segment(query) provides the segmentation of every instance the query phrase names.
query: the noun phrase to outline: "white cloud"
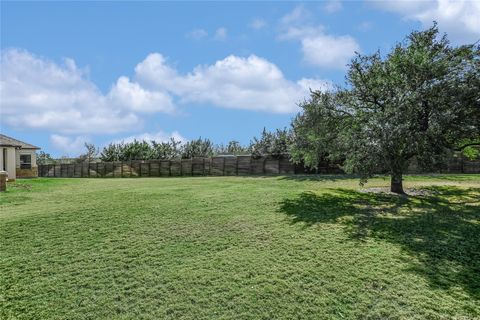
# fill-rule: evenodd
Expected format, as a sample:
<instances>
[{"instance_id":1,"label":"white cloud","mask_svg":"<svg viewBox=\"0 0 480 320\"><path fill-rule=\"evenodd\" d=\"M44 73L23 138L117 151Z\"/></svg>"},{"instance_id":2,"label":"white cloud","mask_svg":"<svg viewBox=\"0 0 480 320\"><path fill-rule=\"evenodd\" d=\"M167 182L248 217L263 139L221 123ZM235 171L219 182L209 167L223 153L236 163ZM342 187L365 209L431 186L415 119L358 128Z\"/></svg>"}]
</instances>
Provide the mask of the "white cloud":
<instances>
[{"instance_id":1,"label":"white cloud","mask_svg":"<svg viewBox=\"0 0 480 320\"><path fill-rule=\"evenodd\" d=\"M283 25L287 25L289 26L297 24L304 24L310 20L311 16L310 12L306 10L304 6L302 5L298 5L289 13L285 15L281 18L280 23Z\"/></svg>"},{"instance_id":2,"label":"white cloud","mask_svg":"<svg viewBox=\"0 0 480 320\"><path fill-rule=\"evenodd\" d=\"M264 19L258 18L256 18L252 20L249 25L250 27L257 30L265 28L268 24L267 23Z\"/></svg>"},{"instance_id":3,"label":"white cloud","mask_svg":"<svg viewBox=\"0 0 480 320\"><path fill-rule=\"evenodd\" d=\"M55 134L50 135L50 142L55 150L61 151L64 156L69 156L73 157L78 155L85 151L85 143L90 141L88 138L84 136L71 137Z\"/></svg>"},{"instance_id":4,"label":"white cloud","mask_svg":"<svg viewBox=\"0 0 480 320\"><path fill-rule=\"evenodd\" d=\"M306 61L311 64L326 68L335 68L342 69L348 64L354 53L360 49L358 43L350 36L339 36L339 37L327 35L319 35L315 37L307 37L301 39L303 55Z\"/></svg>"},{"instance_id":5,"label":"white cloud","mask_svg":"<svg viewBox=\"0 0 480 320\"><path fill-rule=\"evenodd\" d=\"M287 80L279 68L274 64L265 59L252 55L246 58L231 55L210 65L196 67L192 72L182 75L166 64L165 58L161 54L155 53L150 55L136 67L136 80L145 87L154 90L166 91L179 97L180 101L184 103L209 103L221 107L280 113L288 113L298 111L297 103L309 96L309 89L326 89L331 87L331 82L317 79L303 79L295 82Z\"/></svg>"},{"instance_id":6,"label":"white cloud","mask_svg":"<svg viewBox=\"0 0 480 320\"><path fill-rule=\"evenodd\" d=\"M118 79L116 84L112 88L109 94L109 98L113 101L115 105L122 105L135 111L151 113L156 112L160 112L173 113L175 109L171 96L164 92L158 91L150 91L143 88L137 83L131 82L128 77L123 76Z\"/></svg>"},{"instance_id":7,"label":"white cloud","mask_svg":"<svg viewBox=\"0 0 480 320\"><path fill-rule=\"evenodd\" d=\"M227 29L225 27L221 27L217 29L215 33L214 40L223 41L227 39Z\"/></svg>"},{"instance_id":8,"label":"white cloud","mask_svg":"<svg viewBox=\"0 0 480 320\"><path fill-rule=\"evenodd\" d=\"M85 71L78 68L73 60L67 58L62 65L36 56L24 50L9 49L2 51L0 63L1 72L0 95L1 107L0 111L1 121L15 128L27 127L72 134L85 133L113 133L137 129L142 123L138 113L145 112L172 112L174 107L170 97L165 93L160 91L152 92L142 88L125 77L120 77L109 93L105 95L89 80Z\"/></svg>"},{"instance_id":9,"label":"white cloud","mask_svg":"<svg viewBox=\"0 0 480 320\"><path fill-rule=\"evenodd\" d=\"M344 69L356 52L360 51L360 47L357 41L351 35L341 35L339 36L327 34L325 28L321 25L314 25L303 22L309 19L302 18L308 14L302 6L295 8L292 12L284 16L281 20L281 31L278 37L281 40L295 40L300 42L304 60L308 63L324 68L339 69Z\"/></svg>"},{"instance_id":10,"label":"white cloud","mask_svg":"<svg viewBox=\"0 0 480 320\"><path fill-rule=\"evenodd\" d=\"M340 0L333 0L326 2L326 4L324 6L325 11L326 11L329 13L333 13L337 12L341 10L343 6Z\"/></svg>"},{"instance_id":11,"label":"white cloud","mask_svg":"<svg viewBox=\"0 0 480 320\"><path fill-rule=\"evenodd\" d=\"M167 133L163 131L160 131L152 133L144 133L130 136L112 141L114 143L129 143L135 140L140 141L144 140L148 142L152 141L161 142L168 142L172 138L176 140L176 141L185 142L188 140L177 131L174 131L170 133Z\"/></svg>"},{"instance_id":12,"label":"white cloud","mask_svg":"<svg viewBox=\"0 0 480 320\"><path fill-rule=\"evenodd\" d=\"M186 34L187 38L190 38L196 40L200 40L207 37L208 36L208 32L206 30L198 28L191 31Z\"/></svg>"},{"instance_id":13,"label":"white cloud","mask_svg":"<svg viewBox=\"0 0 480 320\"><path fill-rule=\"evenodd\" d=\"M480 1L456 0L417 1L398 0L400 1L389 1L375 2L375 5L390 11L397 12L402 15L407 19L419 21L425 27L431 26L434 20L438 22L440 30L447 33L452 40L458 42L474 42L480 39Z\"/></svg>"}]
</instances>

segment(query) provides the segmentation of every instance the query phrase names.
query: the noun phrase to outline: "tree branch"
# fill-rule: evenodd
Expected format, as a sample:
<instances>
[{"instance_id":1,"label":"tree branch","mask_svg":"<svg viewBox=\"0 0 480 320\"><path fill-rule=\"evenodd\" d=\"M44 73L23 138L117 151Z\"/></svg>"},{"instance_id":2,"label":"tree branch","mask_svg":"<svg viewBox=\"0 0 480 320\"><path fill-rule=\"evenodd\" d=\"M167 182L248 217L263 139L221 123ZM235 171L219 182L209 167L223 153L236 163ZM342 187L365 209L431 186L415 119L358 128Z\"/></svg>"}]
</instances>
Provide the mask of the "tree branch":
<instances>
[{"instance_id":1,"label":"tree branch","mask_svg":"<svg viewBox=\"0 0 480 320\"><path fill-rule=\"evenodd\" d=\"M471 142L473 143L469 143L465 144L458 148L454 149L454 151L461 151L467 147L472 146L480 146L480 142Z\"/></svg>"}]
</instances>

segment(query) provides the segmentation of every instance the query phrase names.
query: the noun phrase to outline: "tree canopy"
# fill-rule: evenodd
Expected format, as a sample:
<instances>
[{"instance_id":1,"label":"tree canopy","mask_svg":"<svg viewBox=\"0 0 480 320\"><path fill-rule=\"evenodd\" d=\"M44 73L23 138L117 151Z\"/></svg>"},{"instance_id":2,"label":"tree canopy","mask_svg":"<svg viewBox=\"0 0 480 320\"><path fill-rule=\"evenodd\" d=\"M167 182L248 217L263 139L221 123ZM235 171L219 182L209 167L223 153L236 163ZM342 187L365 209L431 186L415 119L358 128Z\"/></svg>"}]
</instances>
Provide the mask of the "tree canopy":
<instances>
[{"instance_id":1,"label":"tree canopy","mask_svg":"<svg viewBox=\"0 0 480 320\"><path fill-rule=\"evenodd\" d=\"M386 55L382 55L379 51L371 55L357 54L350 64L346 78L346 86L330 92L313 92L310 99L301 104L303 110L292 122L293 131L292 156L295 161L304 161L307 165L315 167L322 158L336 159L343 158L345 171L359 173L363 182L375 173L386 172L391 175L391 192L403 193L402 176L414 157L422 167L432 167L442 163L446 155L454 150L475 144L480 136L480 52L478 44L451 47L446 35L440 36L436 24L427 30L412 32L405 40L399 43Z\"/></svg>"}]
</instances>

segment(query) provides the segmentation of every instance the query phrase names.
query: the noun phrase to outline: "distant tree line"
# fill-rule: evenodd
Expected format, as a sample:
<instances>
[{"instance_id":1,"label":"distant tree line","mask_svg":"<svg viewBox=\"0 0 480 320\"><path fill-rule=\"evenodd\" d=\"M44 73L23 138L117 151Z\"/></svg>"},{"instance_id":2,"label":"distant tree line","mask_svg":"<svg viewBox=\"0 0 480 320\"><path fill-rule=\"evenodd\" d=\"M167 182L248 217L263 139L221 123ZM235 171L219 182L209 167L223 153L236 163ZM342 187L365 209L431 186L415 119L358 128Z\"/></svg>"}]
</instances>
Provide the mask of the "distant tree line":
<instances>
[{"instance_id":1,"label":"distant tree line","mask_svg":"<svg viewBox=\"0 0 480 320\"><path fill-rule=\"evenodd\" d=\"M270 132L264 129L259 137L254 137L248 145L243 145L234 139L226 144L214 144L210 139L204 138L200 138L185 142L180 141L173 138L167 141L157 141L135 140L131 142L123 142L111 143L101 150L94 145L89 143L85 143L85 152L75 158L54 159L47 153L40 151L37 155L37 164L52 164L65 162L74 163L90 162L99 160L104 162L117 161L144 160L151 160L188 159L198 157L209 157L221 155L251 155L255 157L270 156L279 158L289 153L289 148L291 137L291 132L285 128Z\"/></svg>"},{"instance_id":2,"label":"distant tree line","mask_svg":"<svg viewBox=\"0 0 480 320\"><path fill-rule=\"evenodd\" d=\"M148 160L157 159L161 160L176 159L188 159L196 157L210 157L220 155L238 155L267 156L280 157L288 153L290 132L286 129L270 132L264 129L260 137L253 138L249 145L242 145L237 141L233 140L225 144L214 144L210 139L204 138L200 138L189 141L183 143L172 138L168 141L155 141L135 140L132 142L127 142L111 143L107 146L98 154L101 161L118 161L141 160Z\"/></svg>"}]
</instances>

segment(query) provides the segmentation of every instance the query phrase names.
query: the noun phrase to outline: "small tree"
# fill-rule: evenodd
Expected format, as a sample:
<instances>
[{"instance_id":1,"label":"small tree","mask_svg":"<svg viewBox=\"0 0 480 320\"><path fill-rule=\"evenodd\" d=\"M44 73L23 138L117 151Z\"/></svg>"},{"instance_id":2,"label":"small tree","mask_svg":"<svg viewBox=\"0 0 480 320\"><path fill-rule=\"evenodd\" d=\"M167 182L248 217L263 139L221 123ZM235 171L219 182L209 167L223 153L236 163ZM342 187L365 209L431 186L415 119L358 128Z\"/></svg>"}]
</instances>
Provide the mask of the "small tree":
<instances>
[{"instance_id":1,"label":"small tree","mask_svg":"<svg viewBox=\"0 0 480 320\"><path fill-rule=\"evenodd\" d=\"M41 165L48 164L54 164L56 163L55 159L53 159L49 153L46 153L42 151L41 151L37 153L36 154L36 160L37 164Z\"/></svg>"},{"instance_id":2,"label":"small tree","mask_svg":"<svg viewBox=\"0 0 480 320\"><path fill-rule=\"evenodd\" d=\"M200 139L192 140L183 145L181 156L184 159L188 159L196 157L210 157L214 154L213 143L208 139L202 139L200 136Z\"/></svg>"},{"instance_id":3,"label":"small tree","mask_svg":"<svg viewBox=\"0 0 480 320\"><path fill-rule=\"evenodd\" d=\"M276 157L280 157L286 154L289 150L290 138L290 132L286 129L282 130L278 129L274 132L268 132L264 127L261 137L259 138L254 137L253 141L251 143L249 148L253 156L264 156L266 155Z\"/></svg>"},{"instance_id":4,"label":"small tree","mask_svg":"<svg viewBox=\"0 0 480 320\"><path fill-rule=\"evenodd\" d=\"M240 142L236 141L237 140L233 140L228 142L226 146L222 144L218 145L215 146L214 150L214 154L219 155L243 155L250 154L250 149L247 147L241 145Z\"/></svg>"},{"instance_id":5,"label":"small tree","mask_svg":"<svg viewBox=\"0 0 480 320\"><path fill-rule=\"evenodd\" d=\"M86 149L86 152L78 156L79 157L75 160L80 163L87 162L91 162L97 157L99 153L99 149L94 146L96 145L89 143L85 143L84 145Z\"/></svg>"},{"instance_id":6,"label":"small tree","mask_svg":"<svg viewBox=\"0 0 480 320\"><path fill-rule=\"evenodd\" d=\"M361 182L365 182L367 178L380 171L388 172L391 177L391 192L404 193L402 177L412 158L416 158L420 165L425 168L444 163L445 155L459 147L460 141L476 141L480 135L480 52L478 44L451 47L446 37L439 37L436 25L423 32L412 32L402 43L398 43L388 55L383 56L378 52L372 55L358 55L350 64L347 79L347 88L328 93L313 92L311 99L301 105L304 111L293 120L294 141L292 146L295 161L304 160L307 165L317 166L319 157L327 156L331 159L345 158L344 168L348 172L355 172L361 175Z\"/></svg>"},{"instance_id":7,"label":"small tree","mask_svg":"<svg viewBox=\"0 0 480 320\"><path fill-rule=\"evenodd\" d=\"M100 154L100 160L104 162L119 161L121 158L122 146L123 148L123 143L121 144L110 143L108 146L104 147L101 153Z\"/></svg>"},{"instance_id":8,"label":"small tree","mask_svg":"<svg viewBox=\"0 0 480 320\"><path fill-rule=\"evenodd\" d=\"M174 138L170 138L170 141L164 142L157 142L152 140L151 143L152 148L154 152L154 159L172 159L180 157L181 153L181 146L182 142L180 141L175 140Z\"/></svg>"}]
</instances>

